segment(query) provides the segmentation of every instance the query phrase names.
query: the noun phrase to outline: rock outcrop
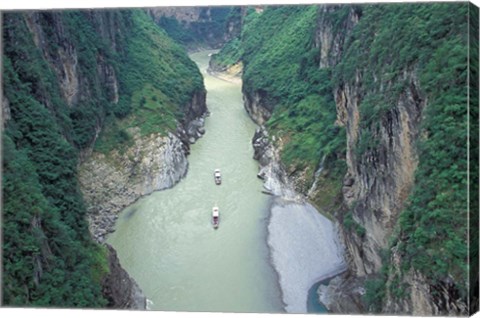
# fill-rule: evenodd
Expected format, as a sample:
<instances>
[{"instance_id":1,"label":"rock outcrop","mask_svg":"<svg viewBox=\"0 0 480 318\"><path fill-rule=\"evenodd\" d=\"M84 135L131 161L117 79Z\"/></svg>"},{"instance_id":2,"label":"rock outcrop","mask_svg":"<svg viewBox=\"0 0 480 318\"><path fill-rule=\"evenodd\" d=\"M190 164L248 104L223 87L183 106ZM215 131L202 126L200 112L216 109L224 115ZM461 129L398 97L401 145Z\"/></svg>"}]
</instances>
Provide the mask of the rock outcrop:
<instances>
[{"instance_id":1,"label":"rock outcrop","mask_svg":"<svg viewBox=\"0 0 480 318\"><path fill-rule=\"evenodd\" d=\"M396 313L421 315L458 314L467 312L466 304L455 289L455 283L446 279L435 285L413 267L396 276L404 262L391 244L401 214L413 189L415 174L419 162L418 143L422 138L421 126L425 116L424 111L428 106L429 98L421 84L419 66L416 62L408 63L398 62L395 77L389 77L382 65L376 65L375 56L367 63L356 63L348 59L364 35L355 33L362 21L365 12L361 6L321 5L318 10L314 46L318 51L316 58L319 68L331 70L335 73L331 93L336 104L336 122L330 124L346 128L346 144L345 159L347 171L343 180L341 208L334 212L341 239L346 247L349 272L332 280L329 285L320 287L321 298L331 311L339 313L359 313L370 310L364 304L365 283L380 274L382 266L388 263L390 272L386 277L387 290L396 278L407 290L406 297L398 297L387 291L381 307L376 309L386 313ZM292 176L292 172L282 168L279 155L284 141L277 140L273 143L281 148L276 150L271 146L275 136L269 136L264 127L256 131L254 139L255 157L261 165L259 176L264 179L267 190L274 194L284 194L283 184L295 192L309 195ZM255 90L252 83L244 83L245 108L254 121L263 126L270 118L277 104L267 91ZM388 96L389 99L369 100L373 96ZM390 250L390 259L381 256ZM311 176L313 180L314 185L318 176Z\"/></svg>"},{"instance_id":2,"label":"rock outcrop","mask_svg":"<svg viewBox=\"0 0 480 318\"><path fill-rule=\"evenodd\" d=\"M264 192L276 196L282 197L286 200L302 202L303 198L294 191L293 187L288 178L279 156L279 149L274 146L271 141L267 130L264 126L260 126L256 131L252 140L252 144L254 149L254 159L258 161L260 166L260 170L257 176L264 181Z\"/></svg>"},{"instance_id":3,"label":"rock outcrop","mask_svg":"<svg viewBox=\"0 0 480 318\"><path fill-rule=\"evenodd\" d=\"M386 79L370 69L374 66L357 67L352 78L339 81L332 91L336 102L337 118L336 124L346 128L347 145L346 154L347 172L344 179L342 192L344 207L338 215L340 233L347 250L350 275L333 280L329 285L320 287L321 299L329 301L331 311L343 313L359 312L369 308L362 308L361 297L350 292L378 273L386 262L390 265L390 273L387 278L386 286L393 284L393 274L399 274L403 263L400 254L390 246L401 213L405 207L414 185L414 179L419 157L417 144L421 137L421 126L428 100L421 86L417 67L413 63L401 66L394 80ZM419 315L459 314L467 312L466 305L459 297L452 282L442 282L434 286L417 270L410 268L401 279L401 284L408 290L405 297L393 296L388 287L381 311L385 313L397 313ZM362 18L362 11L360 7L320 6L316 36L316 45L319 49L320 68L334 68L351 48L346 48L346 40L351 37L356 26ZM368 94L393 95L397 83L405 83L397 98L386 102L390 105L386 111L378 110L374 122L369 124L365 108L360 105L366 103ZM330 13L341 11L349 13L340 21L341 27L332 23ZM351 215L354 225L347 226L345 219L347 214ZM373 76L374 86L367 87L367 76ZM381 254L390 249L390 260L383 259ZM376 141L374 146L364 144L366 139ZM359 304L356 310L347 306L344 304Z\"/></svg>"},{"instance_id":4,"label":"rock outcrop","mask_svg":"<svg viewBox=\"0 0 480 318\"><path fill-rule=\"evenodd\" d=\"M103 294L108 302L108 307L116 309L131 309L146 310L146 298L138 285L121 266L115 250L110 245L106 244L106 246L108 253L108 259L109 273L103 278L102 282Z\"/></svg>"},{"instance_id":5,"label":"rock outcrop","mask_svg":"<svg viewBox=\"0 0 480 318\"><path fill-rule=\"evenodd\" d=\"M352 255L353 267L358 276L362 276L378 272L381 266L380 249L388 247L388 240L392 233L400 212L413 185L415 168L417 164L417 156L414 144L417 140L422 110L425 104L425 100L419 93L419 84L415 74L405 71L404 78L409 83L409 88L402 95L378 129L372 129L371 133L380 143L375 150L368 151L360 156L356 152L359 135L359 113L358 106L360 93L358 89L360 83L352 88L348 83L336 91L337 113L345 114L346 118L339 122L347 128L347 151L346 155L348 171L345 177L343 190L344 200L348 208L352 209L354 220L366 229L367 235L361 242L356 238L349 237L349 233L344 233L345 241Z\"/></svg>"},{"instance_id":6,"label":"rock outcrop","mask_svg":"<svg viewBox=\"0 0 480 318\"><path fill-rule=\"evenodd\" d=\"M275 106L272 102L268 101L268 94L262 90L258 90L251 92L242 87L242 91L243 95L244 105L247 112L253 121L262 126L271 116Z\"/></svg>"},{"instance_id":7,"label":"rock outcrop","mask_svg":"<svg viewBox=\"0 0 480 318\"><path fill-rule=\"evenodd\" d=\"M190 101L183 107L184 111L184 116L182 122L178 124L177 129L177 133L178 137L182 140L185 146L186 154L189 154L189 145L192 144L205 133L204 124L205 117L209 115L208 110L206 106L206 91L202 90L203 91L196 91L193 95Z\"/></svg>"},{"instance_id":8,"label":"rock outcrop","mask_svg":"<svg viewBox=\"0 0 480 318\"><path fill-rule=\"evenodd\" d=\"M183 143L174 135L170 133L166 137L156 134L143 138L136 132L132 132L134 136L134 144L121 152L115 150L107 156L100 153L95 153L82 164L79 170L79 179L84 197L88 207L88 215L91 233L96 241L103 242L107 233L112 232L118 212L135 201L142 196L149 194L155 191L172 187L186 174L188 165Z\"/></svg>"},{"instance_id":9,"label":"rock outcrop","mask_svg":"<svg viewBox=\"0 0 480 318\"><path fill-rule=\"evenodd\" d=\"M344 178L343 197L345 213L351 213L356 224L365 230L366 235L361 235L343 225L342 217L340 217L340 233L348 252L350 270L357 279L351 279L342 282L342 277L332 281L329 287L322 287L322 297L338 304L331 309L336 312L344 312L339 300L331 300L337 298L347 298L354 304L356 298L349 293L338 293L339 286L351 286L358 285L358 278L379 272L382 265L381 251L388 247L388 241L392 234L399 215L413 186L415 169L417 165L417 158L415 143L418 137L422 111L425 106L425 98L420 94L419 82L414 69L405 67L401 79L408 83L407 88L390 110L376 127L363 127L359 106L365 93L363 85L364 70L358 69L354 78L348 82L341 83L334 88L334 94L337 110L337 125L346 127L347 145L346 155L347 173ZM341 32L335 32L328 13L343 9L339 6L321 6L317 26L316 45L320 50L320 67L335 67L344 53L345 39L349 36L361 17L361 10L350 8L347 17L343 20ZM379 143L374 149L368 149L363 153L359 153L358 148L359 138L366 132ZM380 85L385 90L389 90L392 84L388 82ZM328 292L335 293L332 297L328 296ZM348 291L349 287L342 290Z\"/></svg>"},{"instance_id":10,"label":"rock outcrop","mask_svg":"<svg viewBox=\"0 0 480 318\"><path fill-rule=\"evenodd\" d=\"M362 298L365 294L364 279L359 279L350 275L349 273L345 273L330 280L328 285L321 284L317 291L319 297L319 301L326 307L329 312L339 313L360 314L366 311L365 310Z\"/></svg>"}]
</instances>

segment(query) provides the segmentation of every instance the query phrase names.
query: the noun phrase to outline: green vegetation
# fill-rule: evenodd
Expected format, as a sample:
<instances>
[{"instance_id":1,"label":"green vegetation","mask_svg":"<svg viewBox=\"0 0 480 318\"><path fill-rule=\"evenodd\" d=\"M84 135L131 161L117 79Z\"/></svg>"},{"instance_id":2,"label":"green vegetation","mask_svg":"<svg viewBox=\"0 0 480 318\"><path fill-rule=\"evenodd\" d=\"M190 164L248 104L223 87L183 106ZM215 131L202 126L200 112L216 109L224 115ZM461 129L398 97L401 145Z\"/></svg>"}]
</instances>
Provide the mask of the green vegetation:
<instances>
[{"instance_id":1,"label":"green vegetation","mask_svg":"<svg viewBox=\"0 0 480 318\"><path fill-rule=\"evenodd\" d=\"M333 33L345 36L345 43L336 66L319 69L319 51L314 45L314 35L319 9L314 6L296 6L268 7L261 13L250 10L245 18L241 37L233 40L214 58L219 64L230 64L241 60L244 66L243 89L246 94L259 93L265 108L273 111L266 125L282 149L281 156L290 173L306 170L310 183L321 158L325 157L325 170L333 188L323 187L321 192L332 193L331 189L340 189L344 171L345 133L343 128L335 127L336 112L333 97L333 89L348 84L359 88L359 130L357 142L353 150L358 162L379 151L381 130L392 116L397 116L395 107L402 96L408 93L413 79L419 88L414 99L427 101L427 105L421 114L422 121L417 144L419 159L414 188L400 217L396 236L392 240L402 258L402 271L392 277L388 288L392 297L403 298L408 290L402 281L404 274L412 268L423 274L432 287L453 280L458 294L465 299L468 288L468 239L467 166L468 72L468 3L446 4L403 4L344 6L328 12L324 18L331 21ZM367 283L367 294L370 299L386 295L386 278ZM342 24L352 9L362 16L350 34L342 34ZM345 225L360 236L365 236L365 229L357 224L349 212L344 217ZM470 118L478 118L478 107L470 108ZM371 310L380 310L382 301L371 304ZM385 273L389 272L389 259L385 258ZM471 137L472 144L478 145L477 136ZM476 193L477 185L469 186ZM472 170L473 175L478 176L478 170Z\"/></svg>"},{"instance_id":2,"label":"green vegetation","mask_svg":"<svg viewBox=\"0 0 480 318\"><path fill-rule=\"evenodd\" d=\"M365 283L365 287L366 291L363 299L366 304L367 310L370 312L381 312L384 298L386 297L385 290L385 283L387 278L386 275L380 275L379 277L369 278Z\"/></svg>"},{"instance_id":3,"label":"green vegetation","mask_svg":"<svg viewBox=\"0 0 480 318\"><path fill-rule=\"evenodd\" d=\"M195 91L204 89L201 74L182 48L169 39L141 10L116 10L101 12L82 11L34 12L34 24L43 35L40 49L34 42L34 36L27 25L27 16L19 12L3 13L3 93L8 102L11 118L7 121L2 135L3 147L3 221L2 225L3 245L2 302L6 306L75 307L106 307L107 301L103 298L100 283L109 270L107 260L107 250L93 242L89 234L85 208L77 180L78 152L93 145L98 130L103 128L95 148L106 153L114 149L120 150L133 142L127 128L138 127L141 134L164 133L175 129L178 121L182 120L186 105ZM62 77L68 51L76 56L77 99L69 105L63 95L59 81ZM104 79L109 73L118 83L118 97L111 81ZM113 30L108 29L106 21L115 26Z\"/></svg>"},{"instance_id":4,"label":"green vegetation","mask_svg":"<svg viewBox=\"0 0 480 318\"><path fill-rule=\"evenodd\" d=\"M419 164L416 172L415 185L406 208L400 215L398 236L393 244L398 246L402 261L402 272L393 276L389 289L394 298L403 298L406 289L400 279L411 267L421 272L433 287L453 278L460 296L465 298L468 284L467 267L467 168L467 93L467 4L403 4L398 5L362 6L362 18L347 41L344 57L334 72L334 83L353 83L356 72L361 71L364 94L360 106L360 135L355 152L360 157L368 151L376 151L379 141L375 139L378 134L380 122L391 116L392 109L408 85L403 75L405 71L415 71L419 79L421 90L429 102L423 113L421 138L418 142ZM380 294L380 281L367 286L367 293Z\"/></svg>"},{"instance_id":5,"label":"green vegetation","mask_svg":"<svg viewBox=\"0 0 480 318\"><path fill-rule=\"evenodd\" d=\"M479 56L478 58L479 50L479 11L477 7L471 3L469 5L469 42L470 46L469 57L469 77L470 81L469 90L469 126L470 132L469 136L470 158L469 164L470 172L469 178L470 182L469 187L469 227L470 251L469 255L470 273L469 277L470 291L470 314L479 310L479 245L479 173L479 80Z\"/></svg>"},{"instance_id":6,"label":"green vegetation","mask_svg":"<svg viewBox=\"0 0 480 318\"><path fill-rule=\"evenodd\" d=\"M235 38L228 42L224 45L219 53L215 54L211 57L211 61L216 64L221 66L226 67L233 65L240 61L242 54L242 50L241 41L239 38Z\"/></svg>"},{"instance_id":7,"label":"green vegetation","mask_svg":"<svg viewBox=\"0 0 480 318\"><path fill-rule=\"evenodd\" d=\"M63 137L58 126L47 109L32 96L31 85L21 80L21 74L15 71L9 57L4 56L4 92L11 105L11 119L3 137L3 221L2 225L3 241L3 304L13 306L101 307L106 306L106 301L102 298L100 285L95 283L96 269L99 259L95 257L96 248L89 236L85 215L85 209L76 180L76 151ZM31 69L30 76L39 78L43 74L36 73Z\"/></svg>"},{"instance_id":8,"label":"green vegetation","mask_svg":"<svg viewBox=\"0 0 480 318\"><path fill-rule=\"evenodd\" d=\"M122 12L121 22L131 19L132 25L123 30L125 36L117 40L124 50L124 54L115 59L115 64L118 69L120 84L120 96L118 104L113 110L113 114L118 120L107 120L107 125L97 142L95 149L105 153L115 148L119 141L127 145L131 138L128 134L128 128L139 127L141 135L147 135L153 133L164 133L175 130L178 122L182 120L187 105L195 91L203 90L203 79L194 62L190 60L183 49L166 36L165 32L155 26L144 12L135 10Z\"/></svg>"},{"instance_id":9,"label":"green vegetation","mask_svg":"<svg viewBox=\"0 0 480 318\"><path fill-rule=\"evenodd\" d=\"M333 209L332 203L338 201L345 164L341 158L345 150L345 128L335 126L336 113L330 69L319 69L318 49L314 47L314 35L318 8L314 6L283 6L281 7L266 7L262 13L258 13L252 8L247 10L241 37L230 41L214 58L219 64L230 65L242 60L244 66L243 89L248 95L259 91L263 97L262 102L273 109L272 115L266 124L270 132L282 142L281 159L290 172L305 171L311 178L301 187L306 191L313 183L313 175L324 157L324 168L319 185L322 193L329 193L325 197L312 199L322 208Z\"/></svg>"}]
</instances>

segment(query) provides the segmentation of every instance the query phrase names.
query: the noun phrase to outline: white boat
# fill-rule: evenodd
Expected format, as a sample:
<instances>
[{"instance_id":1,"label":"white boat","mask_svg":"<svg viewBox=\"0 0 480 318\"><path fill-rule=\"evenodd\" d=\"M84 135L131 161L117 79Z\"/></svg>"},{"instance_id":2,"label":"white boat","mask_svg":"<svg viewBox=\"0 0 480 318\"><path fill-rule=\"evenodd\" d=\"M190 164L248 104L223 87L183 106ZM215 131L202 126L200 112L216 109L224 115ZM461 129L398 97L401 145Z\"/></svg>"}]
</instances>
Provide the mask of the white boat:
<instances>
[{"instance_id":1,"label":"white boat","mask_svg":"<svg viewBox=\"0 0 480 318\"><path fill-rule=\"evenodd\" d=\"M214 206L212 210L212 221L214 229L217 229L219 225L219 211L218 207Z\"/></svg>"},{"instance_id":2,"label":"white boat","mask_svg":"<svg viewBox=\"0 0 480 318\"><path fill-rule=\"evenodd\" d=\"M221 174L220 169L215 169L214 174L214 180L217 185L220 185L221 183Z\"/></svg>"}]
</instances>

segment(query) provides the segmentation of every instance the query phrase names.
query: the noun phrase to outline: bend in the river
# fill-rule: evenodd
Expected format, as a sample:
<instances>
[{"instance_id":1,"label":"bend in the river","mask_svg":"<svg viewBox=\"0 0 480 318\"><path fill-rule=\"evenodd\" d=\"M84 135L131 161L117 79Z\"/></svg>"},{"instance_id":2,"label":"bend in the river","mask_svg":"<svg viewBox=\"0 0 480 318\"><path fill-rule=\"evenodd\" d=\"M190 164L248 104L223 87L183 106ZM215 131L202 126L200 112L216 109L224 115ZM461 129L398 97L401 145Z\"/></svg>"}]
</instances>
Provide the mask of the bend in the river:
<instances>
[{"instance_id":1,"label":"bend in the river","mask_svg":"<svg viewBox=\"0 0 480 318\"><path fill-rule=\"evenodd\" d=\"M243 108L240 84L227 82L208 75L206 71L210 52L200 52L191 56L203 73L207 92L207 105L211 113L205 123L206 134L192 146L187 177L173 188L152 194L141 199L121 213L114 232L107 241L117 250L122 265L139 284L150 301L149 308L157 310L247 312L283 312L283 304L277 276L271 265L266 235L269 198L261 193L262 183L256 177L258 166L253 157L251 140L256 127ZM215 204L220 208L220 225L218 230L213 229L211 223L211 210ZM214 185L213 172L216 168L221 169L223 177L222 186Z\"/></svg>"}]
</instances>

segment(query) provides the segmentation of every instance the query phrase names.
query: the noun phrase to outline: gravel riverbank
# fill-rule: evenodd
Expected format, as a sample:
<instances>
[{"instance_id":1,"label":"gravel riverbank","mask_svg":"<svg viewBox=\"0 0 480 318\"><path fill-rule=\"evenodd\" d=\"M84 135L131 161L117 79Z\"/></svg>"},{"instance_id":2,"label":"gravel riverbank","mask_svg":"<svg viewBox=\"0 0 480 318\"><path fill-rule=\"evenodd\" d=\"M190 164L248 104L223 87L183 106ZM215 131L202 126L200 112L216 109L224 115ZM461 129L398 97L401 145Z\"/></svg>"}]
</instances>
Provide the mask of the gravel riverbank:
<instances>
[{"instance_id":1,"label":"gravel riverbank","mask_svg":"<svg viewBox=\"0 0 480 318\"><path fill-rule=\"evenodd\" d=\"M273 265L278 274L284 302L286 306L285 310L290 313L307 313L307 295L311 286L319 281L338 274L346 270L346 264L343 258L343 250L333 223L321 214L310 204L302 204L286 202L277 197L272 204L268 227L268 241Z\"/></svg>"}]
</instances>

